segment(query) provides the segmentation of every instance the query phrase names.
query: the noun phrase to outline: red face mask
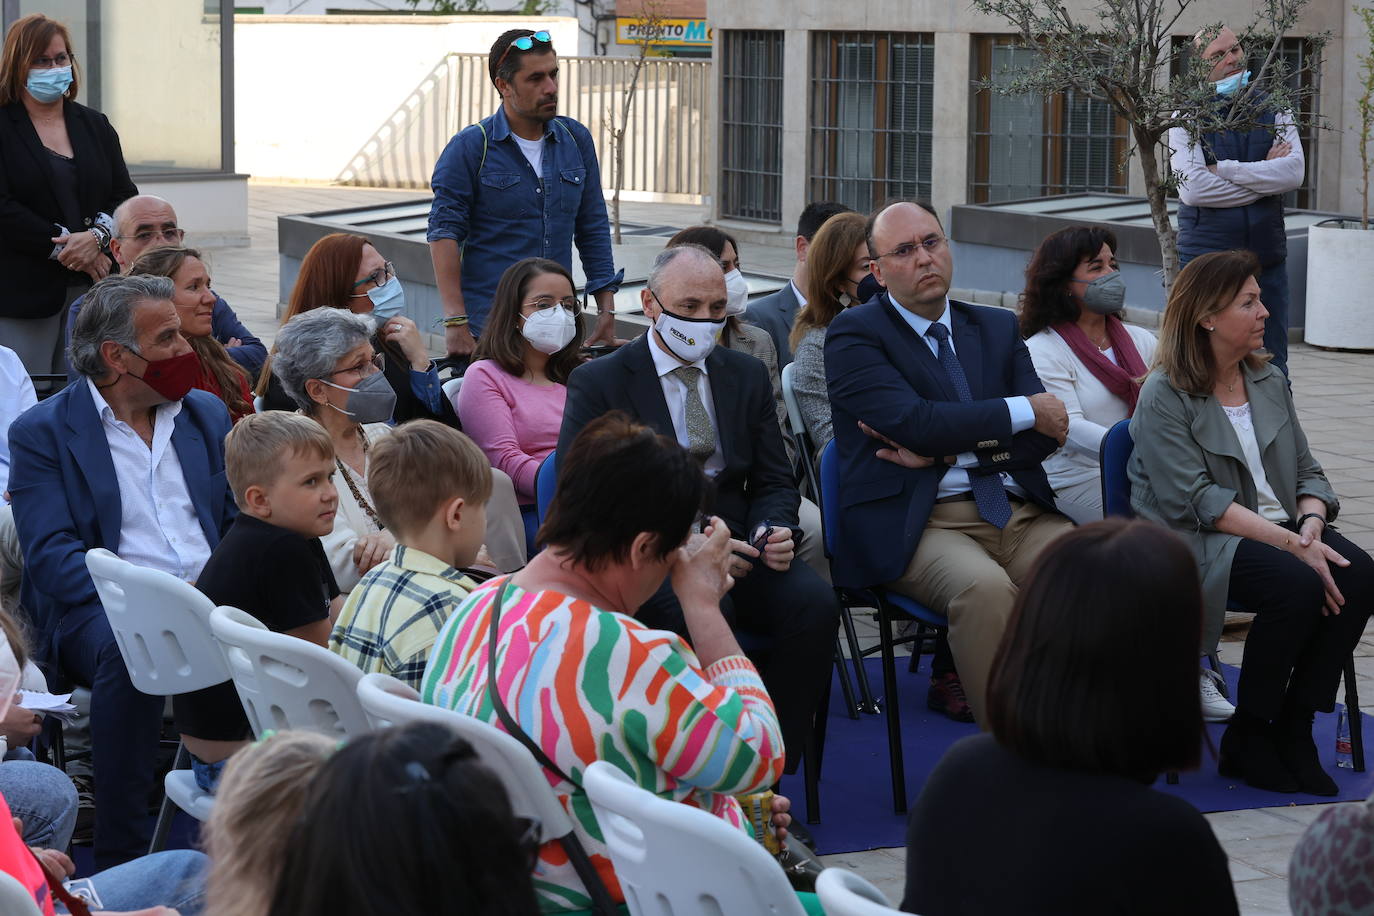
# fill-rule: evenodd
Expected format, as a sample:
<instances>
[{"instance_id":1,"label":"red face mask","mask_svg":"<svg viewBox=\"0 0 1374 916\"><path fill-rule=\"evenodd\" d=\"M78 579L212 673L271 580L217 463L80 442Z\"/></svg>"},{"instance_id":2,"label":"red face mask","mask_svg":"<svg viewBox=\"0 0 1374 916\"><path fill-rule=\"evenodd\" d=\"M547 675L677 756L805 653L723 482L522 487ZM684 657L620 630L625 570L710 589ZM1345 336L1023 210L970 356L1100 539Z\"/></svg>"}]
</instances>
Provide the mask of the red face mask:
<instances>
[{"instance_id":1,"label":"red face mask","mask_svg":"<svg viewBox=\"0 0 1374 916\"><path fill-rule=\"evenodd\" d=\"M134 376L142 381L160 395L170 401L180 401L193 388L200 375L201 367L199 359L194 351L189 351L178 356L159 360L147 360L140 354L136 354L147 363L142 376Z\"/></svg>"}]
</instances>

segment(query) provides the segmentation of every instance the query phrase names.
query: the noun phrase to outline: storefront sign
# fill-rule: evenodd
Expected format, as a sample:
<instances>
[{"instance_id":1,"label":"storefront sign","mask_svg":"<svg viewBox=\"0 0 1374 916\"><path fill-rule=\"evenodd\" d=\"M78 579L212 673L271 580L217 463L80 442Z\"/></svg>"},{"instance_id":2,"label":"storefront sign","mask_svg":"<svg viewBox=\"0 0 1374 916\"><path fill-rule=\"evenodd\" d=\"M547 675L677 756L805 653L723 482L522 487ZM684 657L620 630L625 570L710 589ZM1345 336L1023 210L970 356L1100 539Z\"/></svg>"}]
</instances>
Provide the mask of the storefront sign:
<instances>
[{"instance_id":1,"label":"storefront sign","mask_svg":"<svg viewBox=\"0 0 1374 916\"><path fill-rule=\"evenodd\" d=\"M616 18L616 40L618 44L639 44L647 40L653 45L669 47L710 47L713 30L707 27L706 19L666 19L661 21L655 34L651 34L643 18Z\"/></svg>"}]
</instances>

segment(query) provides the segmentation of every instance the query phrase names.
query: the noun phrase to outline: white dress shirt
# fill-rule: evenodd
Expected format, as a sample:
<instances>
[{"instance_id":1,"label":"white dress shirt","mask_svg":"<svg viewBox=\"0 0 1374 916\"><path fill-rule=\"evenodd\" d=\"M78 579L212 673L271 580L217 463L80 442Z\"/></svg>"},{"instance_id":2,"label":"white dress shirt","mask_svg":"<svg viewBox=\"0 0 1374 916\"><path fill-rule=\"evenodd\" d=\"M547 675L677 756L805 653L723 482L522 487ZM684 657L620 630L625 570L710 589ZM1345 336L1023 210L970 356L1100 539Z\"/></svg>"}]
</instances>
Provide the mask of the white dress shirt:
<instances>
[{"instance_id":1,"label":"white dress shirt","mask_svg":"<svg viewBox=\"0 0 1374 916\"><path fill-rule=\"evenodd\" d=\"M8 431L11 424L20 414L37 403L35 391L26 369L15 352L0 345L0 495L7 491L10 460L8 441Z\"/></svg>"},{"instance_id":2,"label":"white dress shirt","mask_svg":"<svg viewBox=\"0 0 1374 916\"><path fill-rule=\"evenodd\" d=\"M1280 112L1275 117L1275 135L1291 146L1290 154L1279 158L1248 162L1233 160L1217 161L1215 174L1208 167L1200 144L1192 140L1185 128L1177 127L1169 129L1167 141L1171 151L1170 168L1181 177L1178 191L1180 202L1186 205L1215 208L1227 208L1247 205L1263 197L1292 191L1301 185L1305 174L1305 159L1300 137L1289 112Z\"/></svg>"},{"instance_id":3,"label":"white dress shirt","mask_svg":"<svg viewBox=\"0 0 1374 916\"><path fill-rule=\"evenodd\" d=\"M807 305L807 300L801 289L796 285L795 281L789 280L789 284L798 303L799 307Z\"/></svg>"},{"instance_id":4,"label":"white dress shirt","mask_svg":"<svg viewBox=\"0 0 1374 916\"><path fill-rule=\"evenodd\" d=\"M712 394L704 358L689 364L684 364L674 356L664 350L659 343L655 332L650 331L648 344L678 442L685 448L689 448L689 440L686 417L686 388L683 382L670 372L685 365L699 369L701 373L698 379L698 392L715 432L716 448L703 467L708 477L715 477L725 466Z\"/></svg>"},{"instance_id":5,"label":"white dress shirt","mask_svg":"<svg viewBox=\"0 0 1374 916\"><path fill-rule=\"evenodd\" d=\"M937 493L937 499L966 493L971 490L967 468L979 466L979 461L973 451L958 454L955 466L950 467L941 479ZM1035 423L1035 414L1028 398L1023 395L1004 398L1011 422L1013 434L1032 428ZM907 322L938 359L939 341L926 334L933 322L901 306L894 300L893 305L896 312ZM957 357L948 299L938 320L949 332L948 342ZM1005 471L1000 475L1005 486L1015 494L1024 496L1021 489ZM944 456L928 456L940 461Z\"/></svg>"},{"instance_id":6,"label":"white dress shirt","mask_svg":"<svg viewBox=\"0 0 1374 916\"><path fill-rule=\"evenodd\" d=\"M182 407L180 401L164 403L154 409L153 439L150 447L132 427L119 419L89 378L86 380L109 447L120 495L121 519L117 555L134 565L163 571L192 582L199 576L211 551L189 492L172 439L175 419Z\"/></svg>"}]
</instances>

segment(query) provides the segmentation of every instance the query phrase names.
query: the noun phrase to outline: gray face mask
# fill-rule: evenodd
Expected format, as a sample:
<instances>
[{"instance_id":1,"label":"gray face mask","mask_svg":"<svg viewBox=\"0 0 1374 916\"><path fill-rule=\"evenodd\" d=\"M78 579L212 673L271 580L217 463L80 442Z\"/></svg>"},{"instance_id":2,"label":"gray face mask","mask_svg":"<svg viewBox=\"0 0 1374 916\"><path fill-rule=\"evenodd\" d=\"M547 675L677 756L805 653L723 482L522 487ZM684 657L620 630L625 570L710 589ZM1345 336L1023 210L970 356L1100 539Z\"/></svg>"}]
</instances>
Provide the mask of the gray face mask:
<instances>
[{"instance_id":1,"label":"gray face mask","mask_svg":"<svg viewBox=\"0 0 1374 916\"><path fill-rule=\"evenodd\" d=\"M1099 277L1088 283L1082 297L1083 304L1091 312L1104 315L1119 311L1123 307L1126 288L1121 272L1117 270Z\"/></svg>"},{"instance_id":2,"label":"gray face mask","mask_svg":"<svg viewBox=\"0 0 1374 916\"><path fill-rule=\"evenodd\" d=\"M356 388L349 388L321 379L325 385L349 392L345 409L335 408L359 423L374 423L390 421L395 407L396 394L384 374L379 371L363 379Z\"/></svg>"}]
</instances>

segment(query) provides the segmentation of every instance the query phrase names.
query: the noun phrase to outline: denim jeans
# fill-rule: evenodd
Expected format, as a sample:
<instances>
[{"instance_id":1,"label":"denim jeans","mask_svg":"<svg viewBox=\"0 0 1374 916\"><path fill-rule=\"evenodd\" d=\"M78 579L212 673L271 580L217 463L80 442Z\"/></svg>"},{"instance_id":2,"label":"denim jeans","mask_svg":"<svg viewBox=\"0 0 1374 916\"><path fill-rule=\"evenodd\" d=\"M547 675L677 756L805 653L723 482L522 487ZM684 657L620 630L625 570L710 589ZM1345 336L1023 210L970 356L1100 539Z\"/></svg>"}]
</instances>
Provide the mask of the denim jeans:
<instances>
[{"instance_id":1,"label":"denim jeans","mask_svg":"<svg viewBox=\"0 0 1374 916\"><path fill-rule=\"evenodd\" d=\"M92 911L105 910L119 912L142 910L160 906L173 907L183 916L199 916L204 904L204 888L210 860L202 853L191 850L171 850L144 856L100 872L90 877L67 882L66 887L71 894L87 901ZM55 908L58 915L69 912L58 903Z\"/></svg>"},{"instance_id":2,"label":"denim jeans","mask_svg":"<svg viewBox=\"0 0 1374 916\"><path fill-rule=\"evenodd\" d=\"M215 763L205 763L192 754L190 758L191 769L198 787L203 791L210 794L214 794L224 768L228 761L228 757Z\"/></svg>"},{"instance_id":3,"label":"denim jeans","mask_svg":"<svg viewBox=\"0 0 1374 916\"><path fill-rule=\"evenodd\" d=\"M26 845L64 850L69 843L75 826L78 805L76 788L64 772L50 765L31 760L7 759L0 763L0 792L14 816L24 822L23 838Z\"/></svg>"}]
</instances>

